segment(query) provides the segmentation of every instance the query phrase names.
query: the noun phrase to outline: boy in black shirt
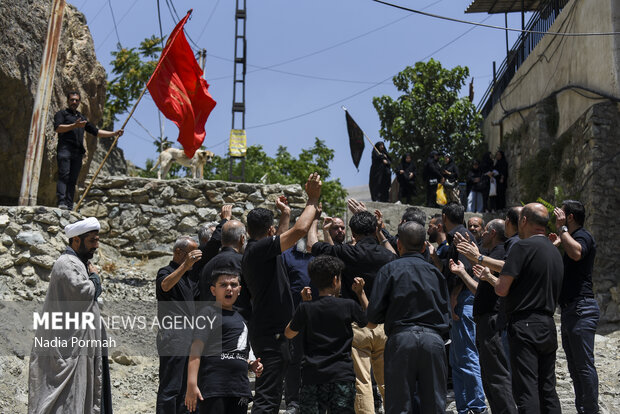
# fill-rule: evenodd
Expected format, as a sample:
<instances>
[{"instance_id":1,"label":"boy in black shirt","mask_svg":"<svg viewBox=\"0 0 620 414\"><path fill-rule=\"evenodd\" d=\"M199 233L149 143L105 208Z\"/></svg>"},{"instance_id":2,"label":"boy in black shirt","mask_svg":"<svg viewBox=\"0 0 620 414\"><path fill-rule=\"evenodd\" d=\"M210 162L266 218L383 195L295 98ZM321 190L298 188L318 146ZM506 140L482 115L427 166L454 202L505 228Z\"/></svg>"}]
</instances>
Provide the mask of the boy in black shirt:
<instances>
[{"instance_id":1,"label":"boy in black shirt","mask_svg":"<svg viewBox=\"0 0 620 414\"><path fill-rule=\"evenodd\" d=\"M238 270L230 269L214 270L211 292L215 297L217 307L221 307L221 318L216 317L220 309L214 307L204 308L201 314L206 313L209 321L215 320L214 325L218 324L217 328L221 328L221 338L217 335L212 335L214 329L204 329L196 332L192 345L188 366L187 390L185 404L191 413L198 409L201 414L211 413L228 414L246 414L251 394L249 380L247 375L248 365L257 376L261 375L263 369L260 359L249 362L248 330L243 318L237 311L233 310L233 306L239 295L241 288ZM220 355L214 355L213 349L221 350ZM207 354L202 360L205 364L201 365L201 354Z\"/></svg>"},{"instance_id":2,"label":"boy in black shirt","mask_svg":"<svg viewBox=\"0 0 620 414\"><path fill-rule=\"evenodd\" d=\"M340 259L329 256L318 256L309 263L308 270L312 282L319 290L319 298L314 301L301 303L285 331L286 338L292 339L302 330L304 356L302 364L302 385L300 395L300 406L301 412L353 413L355 400L355 375L351 353L351 346L353 338L352 322L356 322L361 328L367 324L366 315L358 303L350 299L339 298L341 283L341 274L345 265ZM362 278L356 278L352 288L365 308L368 301L363 289L364 282Z\"/></svg>"}]
</instances>

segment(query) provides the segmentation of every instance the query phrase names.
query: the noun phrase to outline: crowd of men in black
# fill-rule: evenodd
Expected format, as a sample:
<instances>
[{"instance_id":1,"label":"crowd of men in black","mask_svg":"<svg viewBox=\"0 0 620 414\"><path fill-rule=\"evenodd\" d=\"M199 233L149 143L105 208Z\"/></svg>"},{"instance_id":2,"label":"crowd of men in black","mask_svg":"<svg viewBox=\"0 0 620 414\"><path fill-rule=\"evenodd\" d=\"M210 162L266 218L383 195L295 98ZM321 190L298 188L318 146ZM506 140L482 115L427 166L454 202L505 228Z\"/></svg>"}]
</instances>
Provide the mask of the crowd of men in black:
<instances>
[{"instance_id":1,"label":"crowd of men in black","mask_svg":"<svg viewBox=\"0 0 620 414\"><path fill-rule=\"evenodd\" d=\"M493 413L561 413L555 378L557 338L553 314L560 305L562 341L575 391L575 405L578 413L598 413L598 383L593 351L599 313L592 287L592 272L597 243L584 227L585 211L582 203L567 199L553 213L557 233L547 233L550 214L544 206L534 203L508 209L505 217L485 223L477 216L464 223L464 206L450 202L428 222L425 212L412 206L404 213L396 236L386 231L380 211L368 212L362 202L347 200L353 214L348 224L353 240L345 241L346 226L341 218L323 218L323 242L318 237L321 179L313 173L306 184L308 203L294 225L290 228L290 209L283 195L275 202L281 216L275 228L273 211L258 207L247 213L247 244L245 225L232 218L230 205L222 207L221 220L208 241L199 244L188 236L181 237L174 246L174 259L157 273L157 302L202 300L235 301L222 326L222 357L201 359L197 382L199 392L186 399L188 356L161 356L157 413L182 413L188 406L201 412L244 412L252 399L252 413L277 413L284 395L288 412L375 413L374 382L379 390L387 413L444 413L450 374L458 413L488 412L487 403ZM257 373L254 395L249 392L248 366ZM158 336L158 347L164 348L173 339L164 332ZM257 360L248 356L247 337Z\"/></svg>"},{"instance_id":2,"label":"crowd of men in black","mask_svg":"<svg viewBox=\"0 0 620 414\"><path fill-rule=\"evenodd\" d=\"M464 175L460 175L451 153L442 154L432 150L424 165L422 171L422 178L426 191L426 206L431 207L439 207L437 190L440 184L443 189L446 200L442 205L451 202L463 204L468 212L492 212L506 208L506 193L508 174L508 165L503 151L498 150L493 160L491 152L485 153L481 160L473 160L470 170ZM417 174L412 152L408 152L403 155L399 164L392 170L392 161L383 142L378 142L372 153L372 161L369 179L369 187L372 201L389 202L392 183L392 171L398 183L398 200L404 204L413 204L413 199L417 192L416 187ZM459 184L464 182L464 188Z\"/></svg>"}]
</instances>

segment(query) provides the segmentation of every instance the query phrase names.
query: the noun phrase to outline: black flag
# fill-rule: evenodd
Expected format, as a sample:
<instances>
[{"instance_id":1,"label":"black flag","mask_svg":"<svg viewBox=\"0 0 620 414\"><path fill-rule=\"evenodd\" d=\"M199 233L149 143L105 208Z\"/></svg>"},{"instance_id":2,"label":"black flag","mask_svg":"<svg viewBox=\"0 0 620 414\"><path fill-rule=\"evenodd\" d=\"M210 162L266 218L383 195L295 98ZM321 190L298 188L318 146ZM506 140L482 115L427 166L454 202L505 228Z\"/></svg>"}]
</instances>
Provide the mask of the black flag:
<instances>
[{"instance_id":1,"label":"black flag","mask_svg":"<svg viewBox=\"0 0 620 414\"><path fill-rule=\"evenodd\" d=\"M359 164L365 147L364 140L363 132L346 110L345 109L347 127L349 138L350 147L352 159L354 164L359 172Z\"/></svg>"}]
</instances>

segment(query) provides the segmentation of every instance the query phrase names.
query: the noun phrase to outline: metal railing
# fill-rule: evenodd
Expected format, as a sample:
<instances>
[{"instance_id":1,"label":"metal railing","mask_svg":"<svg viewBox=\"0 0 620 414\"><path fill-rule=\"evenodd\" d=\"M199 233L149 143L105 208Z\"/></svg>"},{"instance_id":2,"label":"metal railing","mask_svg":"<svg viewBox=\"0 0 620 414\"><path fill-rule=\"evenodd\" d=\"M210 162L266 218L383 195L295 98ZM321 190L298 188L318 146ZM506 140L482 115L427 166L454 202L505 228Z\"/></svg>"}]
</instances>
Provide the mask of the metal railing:
<instances>
[{"instance_id":1,"label":"metal railing","mask_svg":"<svg viewBox=\"0 0 620 414\"><path fill-rule=\"evenodd\" d=\"M495 70L495 62L493 63L494 69L493 81L487 89L480 102L478 108L484 118L486 118L503 93L517 71L534 49L539 42L545 35L538 33L521 33L516 43L509 51L507 56L497 70ZM534 13L525 27L525 30L541 32L547 32L551 26L555 21L563 8L570 0L549 0L541 6L540 10Z\"/></svg>"}]
</instances>

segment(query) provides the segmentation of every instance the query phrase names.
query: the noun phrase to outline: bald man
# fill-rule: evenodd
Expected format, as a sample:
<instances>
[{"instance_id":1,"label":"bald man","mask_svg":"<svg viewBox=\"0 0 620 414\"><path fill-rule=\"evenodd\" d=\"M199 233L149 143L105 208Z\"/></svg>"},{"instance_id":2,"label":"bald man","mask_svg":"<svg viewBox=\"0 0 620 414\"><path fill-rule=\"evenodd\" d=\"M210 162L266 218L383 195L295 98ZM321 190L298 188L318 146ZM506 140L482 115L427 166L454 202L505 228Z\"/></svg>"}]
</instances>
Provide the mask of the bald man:
<instances>
[{"instance_id":1,"label":"bald man","mask_svg":"<svg viewBox=\"0 0 620 414\"><path fill-rule=\"evenodd\" d=\"M545 207L537 202L525 205L519 216L518 230L520 239L512 245L500 275L495 284L495 292L500 296L505 297L506 311L508 318L508 335L512 373L513 394L519 413L543 412L553 414L562 412L556 390L555 364L557 345L557 334L553 315L557 305L562 283L564 269L562 257L546 235L546 226L550 217Z\"/></svg>"}]
</instances>

